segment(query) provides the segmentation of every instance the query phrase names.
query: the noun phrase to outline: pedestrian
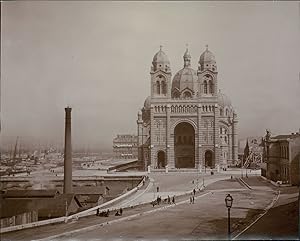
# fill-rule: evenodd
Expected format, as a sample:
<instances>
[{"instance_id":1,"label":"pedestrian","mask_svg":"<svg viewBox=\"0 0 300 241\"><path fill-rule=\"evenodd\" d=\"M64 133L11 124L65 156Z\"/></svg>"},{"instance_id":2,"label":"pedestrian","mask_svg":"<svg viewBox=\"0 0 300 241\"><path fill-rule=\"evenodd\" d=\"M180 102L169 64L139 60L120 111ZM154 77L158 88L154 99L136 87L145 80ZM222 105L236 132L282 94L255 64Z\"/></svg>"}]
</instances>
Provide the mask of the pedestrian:
<instances>
[{"instance_id":1,"label":"pedestrian","mask_svg":"<svg viewBox=\"0 0 300 241\"><path fill-rule=\"evenodd\" d=\"M107 217L109 217L109 209L108 209L105 214L104 216Z\"/></svg>"},{"instance_id":2,"label":"pedestrian","mask_svg":"<svg viewBox=\"0 0 300 241\"><path fill-rule=\"evenodd\" d=\"M122 217L123 210L124 209L120 208L120 214Z\"/></svg>"},{"instance_id":3,"label":"pedestrian","mask_svg":"<svg viewBox=\"0 0 300 241\"><path fill-rule=\"evenodd\" d=\"M168 204L172 203L171 202L169 194L168 197Z\"/></svg>"},{"instance_id":4,"label":"pedestrian","mask_svg":"<svg viewBox=\"0 0 300 241\"><path fill-rule=\"evenodd\" d=\"M190 197L190 204L192 204L192 197Z\"/></svg>"},{"instance_id":5,"label":"pedestrian","mask_svg":"<svg viewBox=\"0 0 300 241\"><path fill-rule=\"evenodd\" d=\"M106 194L109 195L110 188L106 186L105 190L106 188Z\"/></svg>"},{"instance_id":6,"label":"pedestrian","mask_svg":"<svg viewBox=\"0 0 300 241\"><path fill-rule=\"evenodd\" d=\"M194 188L193 190L194 196L196 192L196 191Z\"/></svg>"},{"instance_id":7,"label":"pedestrian","mask_svg":"<svg viewBox=\"0 0 300 241\"><path fill-rule=\"evenodd\" d=\"M100 212L100 208L98 208L96 214L96 216L99 216Z\"/></svg>"},{"instance_id":8,"label":"pedestrian","mask_svg":"<svg viewBox=\"0 0 300 241\"><path fill-rule=\"evenodd\" d=\"M159 187L157 185L157 192L159 192Z\"/></svg>"},{"instance_id":9,"label":"pedestrian","mask_svg":"<svg viewBox=\"0 0 300 241\"><path fill-rule=\"evenodd\" d=\"M119 213L119 211L117 211L115 215L116 216L121 216Z\"/></svg>"},{"instance_id":10,"label":"pedestrian","mask_svg":"<svg viewBox=\"0 0 300 241\"><path fill-rule=\"evenodd\" d=\"M193 205L194 203L194 201L195 199L193 195L192 200Z\"/></svg>"},{"instance_id":11,"label":"pedestrian","mask_svg":"<svg viewBox=\"0 0 300 241\"><path fill-rule=\"evenodd\" d=\"M175 204L175 194L172 199L173 204Z\"/></svg>"}]
</instances>

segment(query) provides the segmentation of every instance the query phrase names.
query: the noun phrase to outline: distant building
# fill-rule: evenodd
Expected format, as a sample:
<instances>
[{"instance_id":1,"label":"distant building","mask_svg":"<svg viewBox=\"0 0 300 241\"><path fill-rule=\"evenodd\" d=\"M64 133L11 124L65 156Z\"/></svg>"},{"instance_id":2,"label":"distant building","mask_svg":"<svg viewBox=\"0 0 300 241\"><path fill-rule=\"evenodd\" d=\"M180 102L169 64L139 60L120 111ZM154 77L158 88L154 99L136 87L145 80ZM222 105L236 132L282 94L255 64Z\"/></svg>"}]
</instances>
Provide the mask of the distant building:
<instances>
[{"instance_id":1,"label":"distant building","mask_svg":"<svg viewBox=\"0 0 300 241\"><path fill-rule=\"evenodd\" d=\"M138 154L138 149L137 145L138 143L138 139L136 135L131 135L128 134L124 135L117 135L117 137L113 139L113 148L114 158L121 159L133 159L137 158Z\"/></svg>"},{"instance_id":2,"label":"distant building","mask_svg":"<svg viewBox=\"0 0 300 241\"><path fill-rule=\"evenodd\" d=\"M264 146L264 155L266 163L266 170L263 170L262 174L272 181L279 182L285 184L299 185L300 180L299 175L299 170L300 148L300 133L293 133L288 135L279 135L274 137L266 136Z\"/></svg>"},{"instance_id":3,"label":"distant building","mask_svg":"<svg viewBox=\"0 0 300 241\"><path fill-rule=\"evenodd\" d=\"M238 143L239 157L239 161L242 161L243 166L246 164L246 166L249 167L255 167L259 164L263 162L263 151L262 138L261 136L258 136L254 137L248 137L244 139L240 139ZM248 142L249 151L248 156L249 162L248 160L245 164L245 160L248 158L244 156L244 152L247 144Z\"/></svg>"}]
</instances>

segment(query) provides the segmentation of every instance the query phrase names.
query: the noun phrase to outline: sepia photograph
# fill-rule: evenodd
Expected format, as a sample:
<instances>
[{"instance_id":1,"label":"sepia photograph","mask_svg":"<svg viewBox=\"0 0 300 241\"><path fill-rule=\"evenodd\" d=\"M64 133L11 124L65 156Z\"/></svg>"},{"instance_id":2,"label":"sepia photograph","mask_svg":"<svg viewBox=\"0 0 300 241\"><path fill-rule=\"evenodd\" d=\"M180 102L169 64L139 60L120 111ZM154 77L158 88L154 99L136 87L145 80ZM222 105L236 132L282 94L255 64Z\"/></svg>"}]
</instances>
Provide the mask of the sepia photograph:
<instances>
[{"instance_id":1,"label":"sepia photograph","mask_svg":"<svg viewBox=\"0 0 300 241\"><path fill-rule=\"evenodd\" d=\"M299 240L300 234L299 210L300 152L300 1L47 1L5 1L1 3L0 157L0 239L4 241L94 241L259 240Z\"/></svg>"}]
</instances>

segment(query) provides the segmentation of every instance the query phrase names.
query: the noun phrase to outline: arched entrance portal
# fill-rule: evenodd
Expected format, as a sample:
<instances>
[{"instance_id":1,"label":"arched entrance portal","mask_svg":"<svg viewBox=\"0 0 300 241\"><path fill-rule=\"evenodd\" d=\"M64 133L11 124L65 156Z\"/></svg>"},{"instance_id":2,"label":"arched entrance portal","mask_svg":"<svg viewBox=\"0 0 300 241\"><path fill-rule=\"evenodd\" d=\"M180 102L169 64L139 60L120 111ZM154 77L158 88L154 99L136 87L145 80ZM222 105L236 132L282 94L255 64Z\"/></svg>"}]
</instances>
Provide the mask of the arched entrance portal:
<instances>
[{"instance_id":1,"label":"arched entrance portal","mask_svg":"<svg viewBox=\"0 0 300 241\"><path fill-rule=\"evenodd\" d=\"M192 125L188 123L184 122L180 122L175 128L174 133L175 155L175 167L178 168L195 168L195 131Z\"/></svg>"},{"instance_id":2,"label":"arched entrance portal","mask_svg":"<svg viewBox=\"0 0 300 241\"><path fill-rule=\"evenodd\" d=\"M165 152L163 151L159 151L157 155L157 167L160 168L165 168L166 163L165 162Z\"/></svg>"},{"instance_id":3,"label":"arched entrance portal","mask_svg":"<svg viewBox=\"0 0 300 241\"><path fill-rule=\"evenodd\" d=\"M208 150L205 152L205 167L208 167L213 168L213 155L212 151Z\"/></svg>"}]
</instances>

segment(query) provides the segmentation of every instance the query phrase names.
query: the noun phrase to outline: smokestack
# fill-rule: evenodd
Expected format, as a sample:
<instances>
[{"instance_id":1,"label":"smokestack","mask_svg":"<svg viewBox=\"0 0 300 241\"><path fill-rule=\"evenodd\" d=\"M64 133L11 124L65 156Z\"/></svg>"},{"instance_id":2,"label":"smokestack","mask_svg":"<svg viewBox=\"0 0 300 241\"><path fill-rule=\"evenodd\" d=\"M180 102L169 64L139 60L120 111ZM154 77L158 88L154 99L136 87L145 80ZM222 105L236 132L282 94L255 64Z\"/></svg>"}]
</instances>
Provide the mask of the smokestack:
<instances>
[{"instance_id":1,"label":"smokestack","mask_svg":"<svg viewBox=\"0 0 300 241\"><path fill-rule=\"evenodd\" d=\"M65 109L65 139L64 158L64 192L65 194L70 193L72 193L72 153L71 134L71 112L72 108L68 107L66 108Z\"/></svg>"}]
</instances>

